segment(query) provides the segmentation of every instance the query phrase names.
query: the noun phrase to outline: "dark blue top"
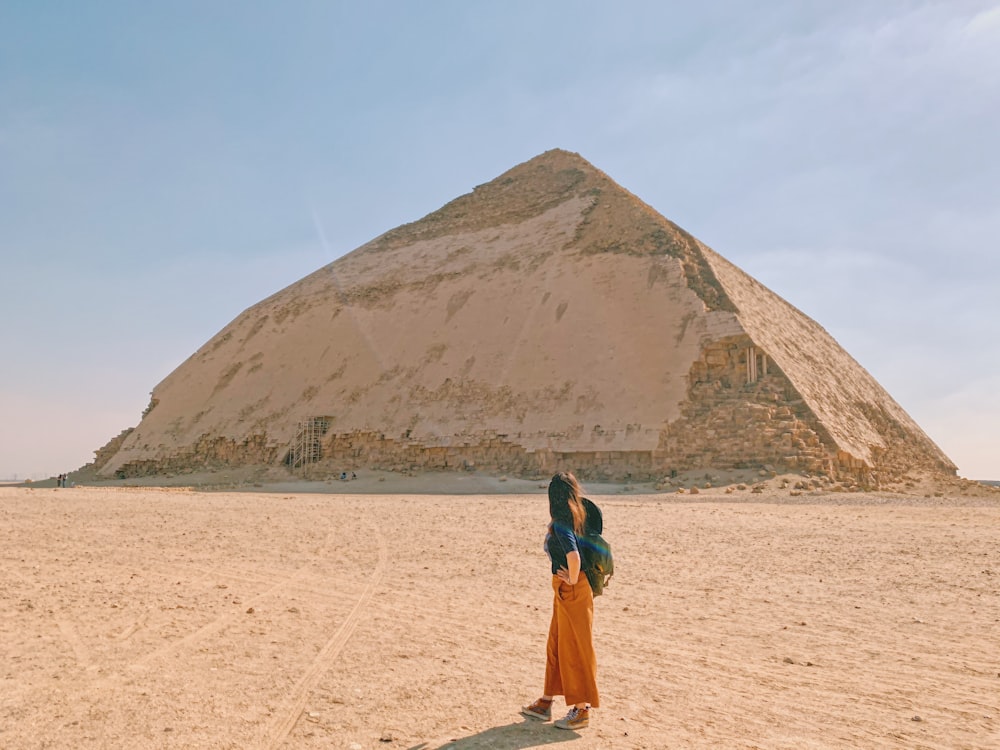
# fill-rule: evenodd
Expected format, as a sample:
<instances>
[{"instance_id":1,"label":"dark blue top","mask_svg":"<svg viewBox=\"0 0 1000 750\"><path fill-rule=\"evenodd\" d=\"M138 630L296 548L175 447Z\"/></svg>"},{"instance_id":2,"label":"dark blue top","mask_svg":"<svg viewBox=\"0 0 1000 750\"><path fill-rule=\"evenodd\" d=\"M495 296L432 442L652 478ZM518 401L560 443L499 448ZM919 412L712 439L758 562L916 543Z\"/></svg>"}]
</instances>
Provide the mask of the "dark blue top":
<instances>
[{"instance_id":1,"label":"dark blue top","mask_svg":"<svg viewBox=\"0 0 1000 750\"><path fill-rule=\"evenodd\" d=\"M558 522L553 522L550 530L546 535L544 544L545 550L551 562L551 571L554 576L562 566L568 569L567 554L574 551L579 553L580 551L577 539L572 527Z\"/></svg>"}]
</instances>

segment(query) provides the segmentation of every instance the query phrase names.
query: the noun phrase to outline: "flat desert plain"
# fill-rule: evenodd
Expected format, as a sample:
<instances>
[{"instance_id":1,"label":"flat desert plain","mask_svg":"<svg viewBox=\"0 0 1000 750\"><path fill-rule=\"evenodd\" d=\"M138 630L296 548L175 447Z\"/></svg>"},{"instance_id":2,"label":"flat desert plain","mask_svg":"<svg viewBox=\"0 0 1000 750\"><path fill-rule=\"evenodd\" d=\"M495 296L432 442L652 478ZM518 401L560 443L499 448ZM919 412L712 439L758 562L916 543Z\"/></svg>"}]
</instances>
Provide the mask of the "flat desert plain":
<instances>
[{"instance_id":1,"label":"flat desert plain","mask_svg":"<svg viewBox=\"0 0 1000 750\"><path fill-rule=\"evenodd\" d=\"M176 488L0 489L0 748L26 748L531 748L561 743L580 748L1000 748L1000 506L995 499L919 499L876 495L734 496L599 495L618 574L594 608L602 704L587 729L575 734L520 718L518 708L540 694L552 590L541 542L548 513L543 488L527 494L459 495L198 492Z\"/></svg>"}]
</instances>

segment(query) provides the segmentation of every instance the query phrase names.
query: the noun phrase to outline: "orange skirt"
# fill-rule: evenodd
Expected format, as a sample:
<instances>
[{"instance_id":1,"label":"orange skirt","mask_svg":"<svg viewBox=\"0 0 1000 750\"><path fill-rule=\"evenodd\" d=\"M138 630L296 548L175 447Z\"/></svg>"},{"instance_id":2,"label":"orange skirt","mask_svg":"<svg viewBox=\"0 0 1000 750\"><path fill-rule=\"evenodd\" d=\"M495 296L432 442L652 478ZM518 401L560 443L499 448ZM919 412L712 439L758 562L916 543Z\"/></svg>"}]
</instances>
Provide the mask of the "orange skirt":
<instances>
[{"instance_id":1,"label":"orange skirt","mask_svg":"<svg viewBox=\"0 0 1000 750\"><path fill-rule=\"evenodd\" d=\"M552 584L554 592L553 611L548 637L544 690L545 695L553 696L564 695L567 705L588 703L595 708L599 707L599 696L596 681L597 664L592 635L593 625L593 594L586 576L581 572L576 585L569 585L553 575Z\"/></svg>"}]
</instances>

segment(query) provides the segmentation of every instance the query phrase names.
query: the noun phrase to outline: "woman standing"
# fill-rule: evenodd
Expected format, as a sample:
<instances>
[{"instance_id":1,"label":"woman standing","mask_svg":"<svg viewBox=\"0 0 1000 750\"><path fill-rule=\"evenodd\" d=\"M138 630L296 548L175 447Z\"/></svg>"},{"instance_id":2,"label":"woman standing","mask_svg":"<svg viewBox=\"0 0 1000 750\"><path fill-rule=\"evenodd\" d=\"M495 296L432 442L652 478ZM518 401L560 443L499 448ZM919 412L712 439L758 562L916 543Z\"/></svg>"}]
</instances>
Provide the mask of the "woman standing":
<instances>
[{"instance_id":1,"label":"woman standing","mask_svg":"<svg viewBox=\"0 0 1000 750\"><path fill-rule=\"evenodd\" d=\"M548 636L543 696L521 710L526 717L550 720L553 697L563 695L570 708L567 716L555 722L556 728L577 730L589 725L589 709L599 707L599 698L596 682L596 659L592 636L593 614L593 594L587 578L581 569L581 556L577 537L584 534L586 515L580 484L571 472L559 472L551 479L548 489L550 520L544 546L551 562L552 586L554 591L553 612Z\"/></svg>"}]
</instances>

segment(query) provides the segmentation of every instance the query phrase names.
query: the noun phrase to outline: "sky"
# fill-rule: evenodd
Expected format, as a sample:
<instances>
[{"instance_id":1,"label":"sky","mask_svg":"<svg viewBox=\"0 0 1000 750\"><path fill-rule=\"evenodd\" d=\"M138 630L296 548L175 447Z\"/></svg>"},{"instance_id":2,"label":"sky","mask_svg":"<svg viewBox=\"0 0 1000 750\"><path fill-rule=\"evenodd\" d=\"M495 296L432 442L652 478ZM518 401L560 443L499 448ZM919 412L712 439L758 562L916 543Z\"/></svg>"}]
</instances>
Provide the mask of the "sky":
<instances>
[{"instance_id":1,"label":"sky","mask_svg":"<svg viewBox=\"0 0 1000 750\"><path fill-rule=\"evenodd\" d=\"M960 477L1000 478L1000 2L965 0L706 0L702 2L553 0L385 2L25 2L0 0L0 478L41 478L81 467L115 434L137 424L155 386L219 330L253 304L390 229L418 218L551 147L574 151L821 324L889 392L958 466Z\"/></svg>"}]
</instances>

